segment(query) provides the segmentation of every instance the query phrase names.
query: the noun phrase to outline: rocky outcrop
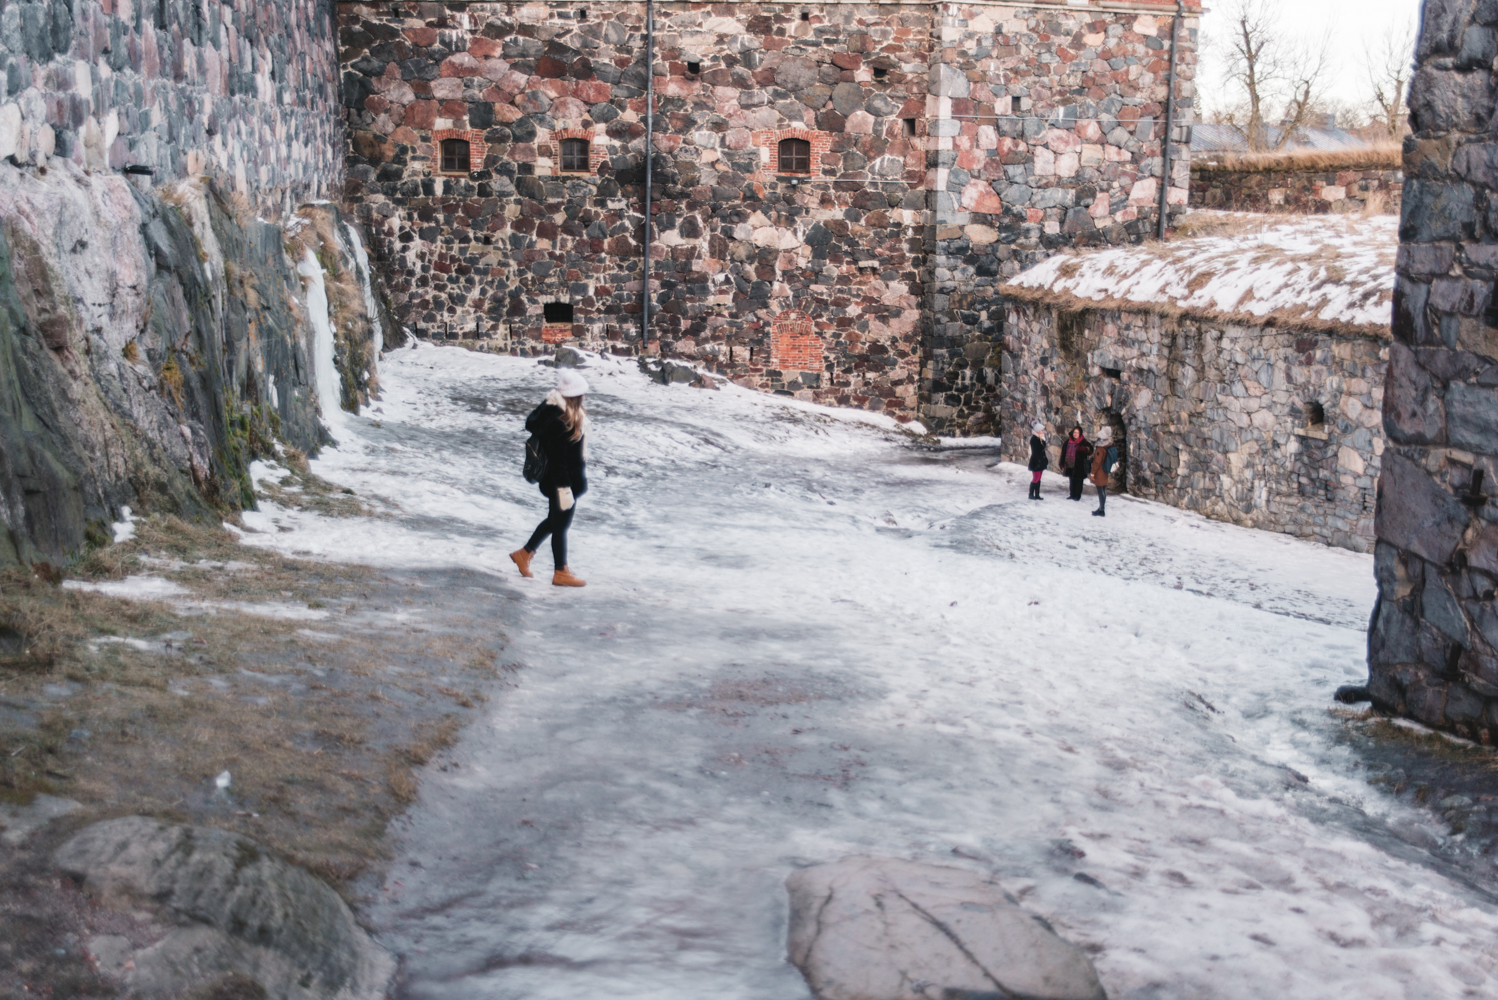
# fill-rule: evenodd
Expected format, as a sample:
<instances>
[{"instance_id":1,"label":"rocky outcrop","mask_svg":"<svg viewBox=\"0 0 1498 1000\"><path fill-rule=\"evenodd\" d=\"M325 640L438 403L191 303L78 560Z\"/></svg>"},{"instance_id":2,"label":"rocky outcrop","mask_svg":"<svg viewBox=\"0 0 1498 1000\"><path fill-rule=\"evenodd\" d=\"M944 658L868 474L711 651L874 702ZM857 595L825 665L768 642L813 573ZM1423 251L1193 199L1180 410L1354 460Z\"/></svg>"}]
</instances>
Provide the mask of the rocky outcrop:
<instances>
[{"instance_id":1,"label":"rocky outcrop","mask_svg":"<svg viewBox=\"0 0 1498 1000\"><path fill-rule=\"evenodd\" d=\"M329 440L321 409L355 408L369 392L378 340L356 236L332 205L308 206L294 232L250 216L213 184L187 180L146 194L118 175L88 172L56 159L50 169L22 169L0 163L0 565L13 561L63 563L91 545L105 544L122 507L208 519L252 503L247 463L278 439L310 453ZM324 400L318 393L318 348L323 345L324 373L341 359Z\"/></svg>"},{"instance_id":2,"label":"rocky outcrop","mask_svg":"<svg viewBox=\"0 0 1498 1000\"><path fill-rule=\"evenodd\" d=\"M852 857L797 871L786 880L790 897L789 958L802 972L819 1000L908 1000L913 996L934 998L1026 998L1030 1000L1105 1000L1105 994L1089 959L1078 949L1058 936L1042 919L1026 912L992 879L959 869L884 858Z\"/></svg>"},{"instance_id":3,"label":"rocky outcrop","mask_svg":"<svg viewBox=\"0 0 1498 1000\"><path fill-rule=\"evenodd\" d=\"M1494 127L1490 56L1498 35L1498 7L1469 0L1426 0L1409 103L1414 134L1404 142L1405 187L1391 349L1383 418L1389 442L1378 487L1376 569L1379 592L1367 645L1370 676L1366 691L1348 691L1346 697L1370 696L1382 708L1488 743L1498 736L1498 615L1493 602L1498 583L1498 380L1498 306L1493 300L1498 270L1498 217L1489 206L1498 191L1498 128Z\"/></svg>"},{"instance_id":4,"label":"rocky outcrop","mask_svg":"<svg viewBox=\"0 0 1498 1000\"><path fill-rule=\"evenodd\" d=\"M120 971L132 996L169 997L233 973L255 980L273 1000L371 1000L383 996L395 963L360 929L346 903L330 888L306 872L272 856L253 841L227 831L169 824L139 817L125 817L92 825L65 842L54 857L58 866L108 907L148 912L169 930L156 944L130 952L127 939L107 937L91 944L101 964Z\"/></svg>"}]
</instances>

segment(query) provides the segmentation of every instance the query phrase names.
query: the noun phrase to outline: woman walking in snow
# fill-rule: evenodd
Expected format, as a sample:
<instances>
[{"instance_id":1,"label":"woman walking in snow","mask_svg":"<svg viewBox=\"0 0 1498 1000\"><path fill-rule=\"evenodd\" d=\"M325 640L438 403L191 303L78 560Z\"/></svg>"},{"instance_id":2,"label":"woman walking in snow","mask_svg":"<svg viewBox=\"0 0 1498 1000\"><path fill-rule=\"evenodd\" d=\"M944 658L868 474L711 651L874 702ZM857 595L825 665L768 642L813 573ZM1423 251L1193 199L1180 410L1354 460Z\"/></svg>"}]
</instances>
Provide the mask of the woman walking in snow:
<instances>
[{"instance_id":1,"label":"woman walking in snow","mask_svg":"<svg viewBox=\"0 0 1498 1000\"><path fill-rule=\"evenodd\" d=\"M1068 476L1070 488L1069 498L1074 501L1080 501L1089 467L1093 448L1078 424L1070 433L1064 446L1062 468L1064 473Z\"/></svg>"},{"instance_id":2,"label":"woman walking in snow","mask_svg":"<svg viewBox=\"0 0 1498 1000\"><path fill-rule=\"evenodd\" d=\"M1036 500L1044 499L1040 493L1042 474L1048 466L1048 459L1045 441L1041 436L1044 432L1044 426L1041 422L1037 421L1032 424L1032 435L1030 439L1030 458L1028 467L1032 474L1032 481L1029 493L1029 499Z\"/></svg>"},{"instance_id":3,"label":"woman walking in snow","mask_svg":"<svg viewBox=\"0 0 1498 1000\"><path fill-rule=\"evenodd\" d=\"M1098 440L1092 456L1091 480L1097 489L1099 507L1093 512L1093 516L1105 517L1106 492L1111 480L1110 475L1116 466L1118 459L1118 450L1112 441L1112 427L1104 425L1098 432Z\"/></svg>"},{"instance_id":4,"label":"woman walking in snow","mask_svg":"<svg viewBox=\"0 0 1498 1000\"><path fill-rule=\"evenodd\" d=\"M590 424L582 403L589 386L581 374L565 368L560 374L557 385L527 419L525 428L538 439L546 465L539 481L540 491L548 498L548 515L537 527L524 547L510 554L523 577L533 577L529 564L542 543L550 534L554 566L553 584L557 586L583 587L586 583L569 572L567 556L566 533L572 521L576 502L586 491L586 437Z\"/></svg>"}]
</instances>

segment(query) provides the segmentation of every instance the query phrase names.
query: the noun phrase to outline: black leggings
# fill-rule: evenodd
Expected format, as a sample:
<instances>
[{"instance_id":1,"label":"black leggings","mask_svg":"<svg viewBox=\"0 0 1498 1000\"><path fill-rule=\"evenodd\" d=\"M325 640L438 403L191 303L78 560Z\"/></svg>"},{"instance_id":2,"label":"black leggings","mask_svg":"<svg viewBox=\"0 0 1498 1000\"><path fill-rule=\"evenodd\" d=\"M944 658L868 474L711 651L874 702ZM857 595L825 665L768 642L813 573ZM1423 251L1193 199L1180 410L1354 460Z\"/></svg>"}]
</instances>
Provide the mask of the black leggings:
<instances>
[{"instance_id":1,"label":"black leggings","mask_svg":"<svg viewBox=\"0 0 1498 1000\"><path fill-rule=\"evenodd\" d=\"M549 494L548 517L538 525L524 548L534 555L549 534L552 539L551 545L556 569L567 567L566 534L576 508L576 500L565 512L560 508L556 489Z\"/></svg>"}]
</instances>

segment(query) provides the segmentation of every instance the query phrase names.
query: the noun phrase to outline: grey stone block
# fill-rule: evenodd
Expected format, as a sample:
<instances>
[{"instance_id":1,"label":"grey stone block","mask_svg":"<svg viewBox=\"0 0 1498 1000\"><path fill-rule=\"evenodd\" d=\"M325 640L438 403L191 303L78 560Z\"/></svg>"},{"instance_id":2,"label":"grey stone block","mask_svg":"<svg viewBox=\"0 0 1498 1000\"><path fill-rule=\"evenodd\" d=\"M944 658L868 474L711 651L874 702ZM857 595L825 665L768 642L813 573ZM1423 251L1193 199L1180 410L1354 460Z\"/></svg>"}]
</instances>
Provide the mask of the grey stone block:
<instances>
[{"instance_id":1,"label":"grey stone block","mask_svg":"<svg viewBox=\"0 0 1498 1000\"><path fill-rule=\"evenodd\" d=\"M1447 565L1460 542L1469 520L1467 509L1451 494L1435 483L1422 467L1398 452L1388 451L1384 455L1379 488L1379 499L1376 526L1377 537L1439 565Z\"/></svg>"},{"instance_id":2,"label":"grey stone block","mask_svg":"<svg viewBox=\"0 0 1498 1000\"><path fill-rule=\"evenodd\" d=\"M1429 373L1419 364L1413 351L1404 345L1396 342L1390 345L1390 360L1386 376L1383 418L1385 431L1391 441L1407 444L1434 444L1443 442L1445 434L1445 415L1442 400L1434 390Z\"/></svg>"},{"instance_id":3,"label":"grey stone block","mask_svg":"<svg viewBox=\"0 0 1498 1000\"><path fill-rule=\"evenodd\" d=\"M1450 443L1457 447L1484 454L1498 453L1498 389L1475 386L1462 382L1453 382L1448 386L1444 403L1446 414L1447 436Z\"/></svg>"}]
</instances>

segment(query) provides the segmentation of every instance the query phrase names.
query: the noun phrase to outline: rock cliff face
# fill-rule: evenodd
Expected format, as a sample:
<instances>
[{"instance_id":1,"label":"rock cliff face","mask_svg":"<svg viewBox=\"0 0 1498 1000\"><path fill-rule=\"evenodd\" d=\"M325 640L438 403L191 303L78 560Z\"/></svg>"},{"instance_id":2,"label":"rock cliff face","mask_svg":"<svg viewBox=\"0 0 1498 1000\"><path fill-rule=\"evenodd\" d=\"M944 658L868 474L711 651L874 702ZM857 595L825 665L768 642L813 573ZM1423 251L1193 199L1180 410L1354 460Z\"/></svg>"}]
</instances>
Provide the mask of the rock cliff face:
<instances>
[{"instance_id":1,"label":"rock cliff face","mask_svg":"<svg viewBox=\"0 0 1498 1000\"><path fill-rule=\"evenodd\" d=\"M54 157L51 169L0 168L0 562L64 562L92 544L104 544L123 506L206 519L254 502L246 473L247 462L277 439L311 452L328 440L319 407L356 408L369 392L380 341L357 237L332 205L307 206L288 229L241 216L221 190L203 181L185 181L145 194L122 176L88 172ZM321 333L324 361L339 365L328 392L319 394L316 361Z\"/></svg>"},{"instance_id":2,"label":"rock cliff face","mask_svg":"<svg viewBox=\"0 0 1498 1000\"><path fill-rule=\"evenodd\" d=\"M1498 133L1493 124L1492 55L1498 48L1498 5L1472 0L1426 0L1409 103L1414 134L1405 141L1405 183L1391 354L1383 406L1388 441L1378 491L1376 568L1380 590L1369 639L1370 692L1376 704L1490 744L1498 726L1498 506L1490 502L1498 491L1498 306L1493 297L1498 268Z\"/></svg>"}]
</instances>

